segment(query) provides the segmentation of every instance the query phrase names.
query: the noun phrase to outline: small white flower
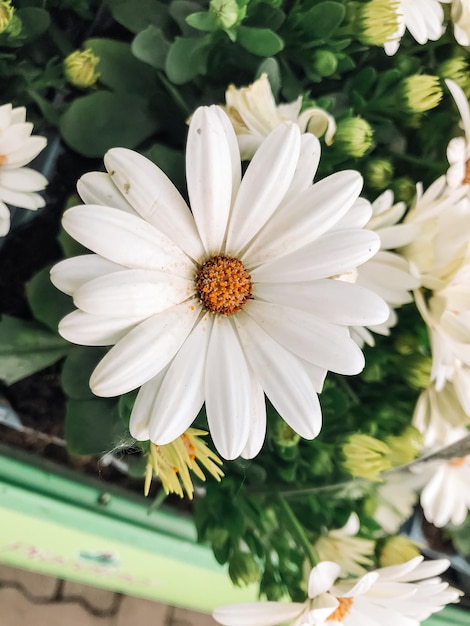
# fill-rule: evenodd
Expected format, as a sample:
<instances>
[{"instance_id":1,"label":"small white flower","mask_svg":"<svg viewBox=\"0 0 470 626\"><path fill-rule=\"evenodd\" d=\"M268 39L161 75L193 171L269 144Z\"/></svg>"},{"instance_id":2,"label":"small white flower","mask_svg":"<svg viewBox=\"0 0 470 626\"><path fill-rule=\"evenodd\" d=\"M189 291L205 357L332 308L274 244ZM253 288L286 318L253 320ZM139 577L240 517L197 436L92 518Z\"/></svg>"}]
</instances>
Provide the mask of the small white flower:
<instances>
[{"instance_id":1,"label":"small white flower","mask_svg":"<svg viewBox=\"0 0 470 626\"><path fill-rule=\"evenodd\" d=\"M356 536L360 528L360 521L356 513L351 513L347 523L342 528L328 531L328 533L319 537L314 546L316 552L321 561L335 561L341 568L341 575L346 576L350 575L355 576L361 576L367 571L365 566L372 566L374 563L373 559L375 548L375 541Z\"/></svg>"},{"instance_id":2,"label":"small white flower","mask_svg":"<svg viewBox=\"0 0 470 626\"><path fill-rule=\"evenodd\" d=\"M429 40L434 41L438 40L445 31L443 10L439 0L400 0L397 5L397 16L399 25L397 31L384 46L385 51L387 55L394 55L397 51L399 47L401 39L407 29L416 41L420 44L424 44Z\"/></svg>"},{"instance_id":3,"label":"small white flower","mask_svg":"<svg viewBox=\"0 0 470 626\"><path fill-rule=\"evenodd\" d=\"M450 166L446 174L447 183L450 187L455 188L470 184L470 107L467 99L463 91L454 81L447 79L446 84L453 97L460 114L464 132L464 137L457 137L450 140L447 149L447 156Z\"/></svg>"},{"instance_id":4,"label":"small white flower","mask_svg":"<svg viewBox=\"0 0 470 626\"><path fill-rule=\"evenodd\" d=\"M466 519L470 506L470 455L449 459L438 459L420 463L410 467L412 471L418 475L423 487L420 496L420 502L425 518L431 523L438 527L442 527L450 523L456 526L461 525ZM432 436L428 439L436 452L442 447L455 443L469 434L467 430L460 428L452 428L448 427L445 432L439 431L433 431Z\"/></svg>"},{"instance_id":5,"label":"small white flower","mask_svg":"<svg viewBox=\"0 0 470 626\"><path fill-rule=\"evenodd\" d=\"M53 284L73 297L78 310L63 319L58 329L66 339L86 345L115 345L96 367L90 382L93 392L103 397L116 396L141 386L129 423L133 437L163 445L177 438L191 425L205 401L208 424L216 449L227 459L256 456L263 443L266 429L265 393L279 413L298 434L311 440L321 428L321 412L318 397L327 369L346 375L361 371L365 357L349 335L348 325L382 323L389 311L383 299L366 289L329 279L367 261L379 249L378 235L358 227L336 226L358 199L363 180L355 171L340 172L311 185L319 158L319 141L311 134L302 135L296 124L280 124L263 143L241 179L241 164L235 133L226 115L219 107L201 108L192 116L187 143L187 183L192 212L174 186L157 166L133 151L117 148L108 152L104 161L109 174L93 173L81 178L78 189L86 205L69 209L62 218L65 230L95 254L65 260L52 269Z\"/></svg>"},{"instance_id":6,"label":"small white flower","mask_svg":"<svg viewBox=\"0 0 470 626\"><path fill-rule=\"evenodd\" d=\"M27 110L23 107L13 108L11 104L0 105L0 237L8 233L10 225L10 217L7 205L35 210L45 205L45 200L36 192L44 189L48 181L42 174L30 168L23 167L28 163L45 147L47 142L46 138L38 136L31 136L33 124L25 122Z\"/></svg>"},{"instance_id":7,"label":"small white flower","mask_svg":"<svg viewBox=\"0 0 470 626\"><path fill-rule=\"evenodd\" d=\"M400 254L392 251L410 243L419 231L414 224L398 224L406 210L406 205L402 202L394 204L392 191L386 190L372 204L372 213L366 220L366 207L363 208L364 222L364 227L375 232L379 235L381 243L380 250L376 255L357 270L356 284L370 289L382 297L390 307L389 317L383 324L365 327L357 327L353 329L353 337L357 340L359 345L366 343L374 346L374 339L369 330L382 335L389 335L389 329L397 323L397 316L394 309L413 300L410 290L416 289L419 285L419 279L412 274L409 262Z\"/></svg>"},{"instance_id":8,"label":"small white flower","mask_svg":"<svg viewBox=\"0 0 470 626\"><path fill-rule=\"evenodd\" d=\"M420 622L441 609L448 603L457 601L460 593L452 589L437 576L448 568L450 562L445 559L423 562L423 557L419 556L405 563L378 569L356 579L338 580L340 566L333 562L321 562L311 570L308 585L308 598L304 603L264 602L224 606L214 610L213 617L224 626L274 626L288 621L296 626L365 626L395 626L403 624L407 626L419 626Z\"/></svg>"},{"instance_id":9,"label":"small white flower","mask_svg":"<svg viewBox=\"0 0 470 626\"><path fill-rule=\"evenodd\" d=\"M225 109L235 129L242 159L251 159L262 142L278 125L290 120L298 125L302 132L309 132L318 137L325 135L325 141L327 145L331 145L336 129L336 125L333 117L321 108L309 108L301 113L302 101L301 95L294 102L277 105L275 101L267 75L263 73L260 78L247 87L237 89L234 85L230 85L226 92L226 105Z\"/></svg>"}]
</instances>

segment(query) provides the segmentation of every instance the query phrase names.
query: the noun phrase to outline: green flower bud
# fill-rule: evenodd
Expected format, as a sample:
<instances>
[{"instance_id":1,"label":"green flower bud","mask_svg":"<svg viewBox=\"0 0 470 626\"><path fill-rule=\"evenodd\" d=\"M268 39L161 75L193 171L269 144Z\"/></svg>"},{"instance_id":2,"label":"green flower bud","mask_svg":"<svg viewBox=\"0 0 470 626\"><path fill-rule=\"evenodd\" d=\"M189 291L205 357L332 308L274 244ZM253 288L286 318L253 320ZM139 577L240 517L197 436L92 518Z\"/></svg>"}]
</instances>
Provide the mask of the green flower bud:
<instances>
[{"instance_id":1,"label":"green flower bud","mask_svg":"<svg viewBox=\"0 0 470 626\"><path fill-rule=\"evenodd\" d=\"M398 28L398 13L399 3L392 0L372 0L365 3L352 3L354 14L353 23L355 34L360 41L367 45L382 46L394 37Z\"/></svg>"},{"instance_id":2,"label":"green flower bud","mask_svg":"<svg viewBox=\"0 0 470 626\"><path fill-rule=\"evenodd\" d=\"M358 158L363 156L373 146L373 137L374 131L367 121L360 117L351 117L340 121L337 126L336 133L334 137L334 147L345 154L352 157Z\"/></svg>"},{"instance_id":3,"label":"green flower bud","mask_svg":"<svg viewBox=\"0 0 470 626\"><path fill-rule=\"evenodd\" d=\"M372 189L381 190L389 187L394 175L394 169L392 164L389 160L377 158L378 159L370 159L366 165L365 172L365 178L367 183Z\"/></svg>"},{"instance_id":4,"label":"green flower bud","mask_svg":"<svg viewBox=\"0 0 470 626\"><path fill-rule=\"evenodd\" d=\"M284 448L297 446L300 439L300 437L285 421L278 417L275 422L272 436L274 444L278 447L284 447Z\"/></svg>"},{"instance_id":5,"label":"green flower bud","mask_svg":"<svg viewBox=\"0 0 470 626\"><path fill-rule=\"evenodd\" d=\"M235 551L230 559L229 572L230 577L235 584L240 586L244 585L248 585L259 582L260 578L260 569L258 564L252 554L245 552Z\"/></svg>"},{"instance_id":6,"label":"green flower bud","mask_svg":"<svg viewBox=\"0 0 470 626\"><path fill-rule=\"evenodd\" d=\"M412 559L421 554L418 544L403 536L398 535L388 538L380 551L379 558L380 567L385 567L402 564Z\"/></svg>"},{"instance_id":7,"label":"green flower bud","mask_svg":"<svg viewBox=\"0 0 470 626\"><path fill-rule=\"evenodd\" d=\"M393 467L398 467L414 460L420 453L423 447L423 437L419 431L412 426L408 426L399 436L389 436L384 440L390 449L389 459Z\"/></svg>"},{"instance_id":8,"label":"green flower bud","mask_svg":"<svg viewBox=\"0 0 470 626\"><path fill-rule=\"evenodd\" d=\"M83 51L78 50L67 56L64 60L64 72L67 80L74 86L83 89L91 87L95 84L100 75L95 69L101 59L93 54L92 50L89 48Z\"/></svg>"},{"instance_id":9,"label":"green flower bud","mask_svg":"<svg viewBox=\"0 0 470 626\"><path fill-rule=\"evenodd\" d=\"M395 201L397 202L402 201L409 205L413 201L416 195L416 183L408 177L404 176L403 177L399 177L394 180L391 186L394 193Z\"/></svg>"},{"instance_id":10,"label":"green flower bud","mask_svg":"<svg viewBox=\"0 0 470 626\"><path fill-rule=\"evenodd\" d=\"M402 334L396 339L394 344L395 348L399 354L406 356L416 353L419 349L419 343L416 337L412 335L406 334L407 335Z\"/></svg>"},{"instance_id":11,"label":"green flower bud","mask_svg":"<svg viewBox=\"0 0 470 626\"><path fill-rule=\"evenodd\" d=\"M13 19L15 9L11 5L11 0L0 0L0 34L6 31L10 25Z\"/></svg>"},{"instance_id":12,"label":"green flower bud","mask_svg":"<svg viewBox=\"0 0 470 626\"><path fill-rule=\"evenodd\" d=\"M314 52L312 61L314 70L323 77L327 77L332 75L336 71L338 64L337 58L335 54L329 50L318 50Z\"/></svg>"},{"instance_id":13,"label":"green flower bud","mask_svg":"<svg viewBox=\"0 0 470 626\"><path fill-rule=\"evenodd\" d=\"M439 65L437 71L440 77L444 79L451 79L458 85L459 85L466 95L467 99L470 99L470 67L464 57L460 56L447 59Z\"/></svg>"},{"instance_id":14,"label":"green flower bud","mask_svg":"<svg viewBox=\"0 0 470 626\"><path fill-rule=\"evenodd\" d=\"M427 356L416 353L403 360L401 373L412 388L419 390L425 389L430 386L431 379L432 359Z\"/></svg>"},{"instance_id":15,"label":"green flower bud","mask_svg":"<svg viewBox=\"0 0 470 626\"><path fill-rule=\"evenodd\" d=\"M405 110L410 113L422 113L438 106L442 98L443 94L438 77L430 75L412 75L403 80L399 89L399 97Z\"/></svg>"},{"instance_id":16,"label":"green flower bud","mask_svg":"<svg viewBox=\"0 0 470 626\"><path fill-rule=\"evenodd\" d=\"M228 29L242 20L246 12L246 7L240 8L236 0L210 0L209 12L216 16L218 22L224 29Z\"/></svg>"},{"instance_id":17,"label":"green flower bud","mask_svg":"<svg viewBox=\"0 0 470 626\"><path fill-rule=\"evenodd\" d=\"M379 475L392 467L389 457L391 451L389 447L386 443L366 434L357 433L348 437L342 448L344 459L342 465L351 475L364 478L375 481L380 481Z\"/></svg>"}]
</instances>

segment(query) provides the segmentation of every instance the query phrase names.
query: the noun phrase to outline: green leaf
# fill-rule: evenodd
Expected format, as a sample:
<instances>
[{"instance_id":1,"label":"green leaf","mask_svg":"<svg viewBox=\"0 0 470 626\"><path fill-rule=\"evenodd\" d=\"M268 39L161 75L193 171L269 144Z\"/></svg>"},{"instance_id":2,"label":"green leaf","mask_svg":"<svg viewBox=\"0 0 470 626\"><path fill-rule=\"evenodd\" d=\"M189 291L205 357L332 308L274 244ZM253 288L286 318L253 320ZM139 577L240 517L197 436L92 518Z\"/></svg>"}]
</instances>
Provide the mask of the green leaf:
<instances>
[{"instance_id":1,"label":"green leaf","mask_svg":"<svg viewBox=\"0 0 470 626\"><path fill-rule=\"evenodd\" d=\"M95 395L91 391L89 384L89 380L92 373L99 362L107 352L106 348L100 347L80 346L76 346L67 357L62 370L61 383L64 392L72 399L96 399Z\"/></svg>"},{"instance_id":2,"label":"green leaf","mask_svg":"<svg viewBox=\"0 0 470 626\"><path fill-rule=\"evenodd\" d=\"M173 0L170 5L169 9L169 13L181 30L182 35L190 37L195 35L197 32L186 21L188 16L201 10L201 5L190 0Z\"/></svg>"},{"instance_id":3,"label":"green leaf","mask_svg":"<svg viewBox=\"0 0 470 626\"><path fill-rule=\"evenodd\" d=\"M279 94L279 91L281 87L281 78L280 69L278 61L274 58L269 57L264 60L259 66L256 72L255 79L258 79L263 73L267 74L274 97L277 99Z\"/></svg>"},{"instance_id":4,"label":"green leaf","mask_svg":"<svg viewBox=\"0 0 470 626\"><path fill-rule=\"evenodd\" d=\"M0 379L9 385L49 366L56 362L64 356L71 350L72 346L58 335L36 322L23 320L4 315L0 323Z\"/></svg>"},{"instance_id":5,"label":"green leaf","mask_svg":"<svg viewBox=\"0 0 470 626\"><path fill-rule=\"evenodd\" d=\"M60 122L60 130L63 138L68 145L81 154L88 157L102 157L107 150L116 146L134 148L154 133L157 128L157 121L151 115L146 101L141 98L130 93L113 93L101 91L76 99L62 116Z\"/></svg>"},{"instance_id":6,"label":"green leaf","mask_svg":"<svg viewBox=\"0 0 470 626\"><path fill-rule=\"evenodd\" d=\"M318 4L302 15L302 19L299 25L303 29L304 33L308 35L310 40L320 39L325 41L331 37L341 24L345 16L346 10L342 4L327 0Z\"/></svg>"},{"instance_id":7,"label":"green leaf","mask_svg":"<svg viewBox=\"0 0 470 626\"><path fill-rule=\"evenodd\" d=\"M191 14L186 17L186 22L192 27L198 30L210 32L213 32L219 29L217 17L214 13L206 12L197 12Z\"/></svg>"},{"instance_id":8,"label":"green leaf","mask_svg":"<svg viewBox=\"0 0 470 626\"><path fill-rule=\"evenodd\" d=\"M65 315L69 313L75 308L71 297L61 292L51 283L49 274L51 269L45 268L33 277L26 287L26 294L29 305L35 318L49 327L56 334L59 322Z\"/></svg>"},{"instance_id":9,"label":"green leaf","mask_svg":"<svg viewBox=\"0 0 470 626\"><path fill-rule=\"evenodd\" d=\"M169 23L168 11L167 7L161 2L157 0L138 0L138 7L132 2L128 0L107 0L107 3L115 20L129 30L136 34L145 29L147 26L152 25L163 28Z\"/></svg>"},{"instance_id":10,"label":"green leaf","mask_svg":"<svg viewBox=\"0 0 470 626\"><path fill-rule=\"evenodd\" d=\"M174 83L180 85L188 82L200 74L205 74L206 70L210 39L210 35L194 38L187 38L177 37L171 46L166 61L166 65L165 69L169 79Z\"/></svg>"},{"instance_id":11,"label":"green leaf","mask_svg":"<svg viewBox=\"0 0 470 626\"><path fill-rule=\"evenodd\" d=\"M48 12L42 8L32 7L29 7L20 9L15 12L16 17L20 19L22 24L21 35L20 33L21 44L29 43L44 33L50 27L50 17Z\"/></svg>"},{"instance_id":12,"label":"green leaf","mask_svg":"<svg viewBox=\"0 0 470 626\"><path fill-rule=\"evenodd\" d=\"M170 46L170 44L164 36L162 30L151 25L139 33L134 39L131 45L132 52L135 57L157 69L164 69L166 57Z\"/></svg>"},{"instance_id":13,"label":"green leaf","mask_svg":"<svg viewBox=\"0 0 470 626\"><path fill-rule=\"evenodd\" d=\"M89 400L68 400L65 418L65 437L68 451L73 455L97 455L113 449L120 445L127 434L119 417L116 400L100 398Z\"/></svg>"},{"instance_id":14,"label":"green leaf","mask_svg":"<svg viewBox=\"0 0 470 626\"><path fill-rule=\"evenodd\" d=\"M100 76L100 82L115 91L120 91L136 95L140 94L146 97L150 95L152 88L156 84L155 73L149 66L136 58L132 53L130 44L108 39L88 39L84 45L91 48L94 54L100 58L98 69Z\"/></svg>"},{"instance_id":15,"label":"green leaf","mask_svg":"<svg viewBox=\"0 0 470 626\"><path fill-rule=\"evenodd\" d=\"M271 29L240 26L237 32L237 42L245 49L258 56L269 57L274 56L284 48L284 41L275 33Z\"/></svg>"}]
</instances>

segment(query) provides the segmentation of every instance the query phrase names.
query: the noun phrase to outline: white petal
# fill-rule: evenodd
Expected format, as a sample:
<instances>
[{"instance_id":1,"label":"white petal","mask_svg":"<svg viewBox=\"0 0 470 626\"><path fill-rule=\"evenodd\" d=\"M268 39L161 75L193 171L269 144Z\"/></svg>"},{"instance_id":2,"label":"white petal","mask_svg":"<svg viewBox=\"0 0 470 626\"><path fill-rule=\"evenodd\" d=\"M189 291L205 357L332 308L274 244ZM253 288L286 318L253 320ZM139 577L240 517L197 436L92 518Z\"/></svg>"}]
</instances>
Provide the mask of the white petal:
<instances>
[{"instance_id":1,"label":"white petal","mask_svg":"<svg viewBox=\"0 0 470 626\"><path fill-rule=\"evenodd\" d=\"M245 459L251 459L257 456L263 445L266 433L266 408L265 397L263 389L254 376L251 376L252 389L251 390L250 425L249 437L241 455Z\"/></svg>"},{"instance_id":2,"label":"white petal","mask_svg":"<svg viewBox=\"0 0 470 626\"><path fill-rule=\"evenodd\" d=\"M262 265L251 271L251 277L254 282L293 282L306 281L330 277L346 273L369 259L379 250L380 242L379 236L370 231L364 230L349 229L327 233L317 240L306 246L296 251Z\"/></svg>"},{"instance_id":3,"label":"white petal","mask_svg":"<svg viewBox=\"0 0 470 626\"><path fill-rule=\"evenodd\" d=\"M123 270L123 271L108 273L92 280L80 287L74 294L74 302L77 307L91 314L114 317L117 311L119 316L139 317L144 318L182 302L194 295L194 282L181 277L153 270Z\"/></svg>"},{"instance_id":4,"label":"white petal","mask_svg":"<svg viewBox=\"0 0 470 626\"><path fill-rule=\"evenodd\" d=\"M226 135L225 126L221 121L219 115L207 107L201 107L196 110L191 120L188 136L186 154L186 169L188 192L191 207L201 240L208 255L215 255L221 252L225 236L231 205L233 174L230 147Z\"/></svg>"},{"instance_id":5,"label":"white petal","mask_svg":"<svg viewBox=\"0 0 470 626\"><path fill-rule=\"evenodd\" d=\"M259 602L234 605L228 605L217 608L213 613L214 619L224 626L274 626L296 618L304 610L304 604L298 603L274 602Z\"/></svg>"},{"instance_id":6,"label":"white petal","mask_svg":"<svg viewBox=\"0 0 470 626\"><path fill-rule=\"evenodd\" d=\"M94 205L85 205L71 208L64 213L62 220L65 230L80 243L101 256L130 268L160 270L174 273L180 276L187 277L194 275L194 266L182 250L162 233L140 218L125 212L113 208Z\"/></svg>"},{"instance_id":7,"label":"white petal","mask_svg":"<svg viewBox=\"0 0 470 626\"><path fill-rule=\"evenodd\" d=\"M321 411L317 396L308 375L296 357L278 343L247 315L242 310L234 319L244 352L254 374L261 384L266 394L277 411L296 432L306 439L311 439L317 436L321 428Z\"/></svg>"},{"instance_id":8,"label":"white petal","mask_svg":"<svg viewBox=\"0 0 470 626\"><path fill-rule=\"evenodd\" d=\"M130 416L129 427L130 434L138 441L146 441L150 440L150 436L149 427L152 414L152 410L162 382L169 366L167 364L158 374L142 385L138 393Z\"/></svg>"},{"instance_id":9,"label":"white petal","mask_svg":"<svg viewBox=\"0 0 470 626\"><path fill-rule=\"evenodd\" d=\"M235 134L232 123L227 115L220 106L212 105L210 108L217 116L223 127L228 145L231 158L232 178L232 197L231 201L232 207L237 195L241 180L241 164L240 151L238 146L237 137Z\"/></svg>"},{"instance_id":10,"label":"white petal","mask_svg":"<svg viewBox=\"0 0 470 626\"><path fill-rule=\"evenodd\" d=\"M137 216L135 211L114 184L109 174L104 172L90 172L83 175L77 182L77 190L81 198L85 204L91 204L112 207L120 209Z\"/></svg>"},{"instance_id":11,"label":"white petal","mask_svg":"<svg viewBox=\"0 0 470 626\"><path fill-rule=\"evenodd\" d=\"M132 330L111 349L98 365L91 376L90 383L93 392L97 395L105 397L117 396L132 390L138 387L149 380L165 367L179 349L192 329L200 312L200 306L189 303L183 303L154 315L138 325Z\"/></svg>"},{"instance_id":12,"label":"white petal","mask_svg":"<svg viewBox=\"0 0 470 626\"><path fill-rule=\"evenodd\" d=\"M183 433L192 423L203 405L204 399L204 385L207 350L214 316L205 315L193 329L168 367L160 387L153 408L149 428L150 439L157 444L163 445L171 442Z\"/></svg>"},{"instance_id":13,"label":"white petal","mask_svg":"<svg viewBox=\"0 0 470 626\"><path fill-rule=\"evenodd\" d=\"M210 431L215 446L222 457L229 460L239 457L246 445L250 428L251 391L252 387L247 363L238 339L229 319L220 316L215 319L210 338L207 357L205 384L206 411Z\"/></svg>"},{"instance_id":14,"label":"white petal","mask_svg":"<svg viewBox=\"0 0 470 626\"><path fill-rule=\"evenodd\" d=\"M319 164L321 153L321 147L317 137L309 133L301 134L301 143L299 160L290 186L283 200L283 204L289 203L303 191L307 189L311 186Z\"/></svg>"},{"instance_id":15,"label":"white petal","mask_svg":"<svg viewBox=\"0 0 470 626\"><path fill-rule=\"evenodd\" d=\"M300 151L300 130L295 124L280 124L263 142L257 151L242 180L231 215L227 236L226 251L231 254L236 254L247 244L265 224L280 204L290 187L298 163Z\"/></svg>"},{"instance_id":16,"label":"white petal","mask_svg":"<svg viewBox=\"0 0 470 626\"><path fill-rule=\"evenodd\" d=\"M10 226L10 213L8 207L4 203L0 201L0 237L4 236L9 232Z\"/></svg>"},{"instance_id":17,"label":"white petal","mask_svg":"<svg viewBox=\"0 0 470 626\"><path fill-rule=\"evenodd\" d=\"M320 367L342 374L356 374L363 370L364 364L364 358L362 352L350 337L347 328L334 325L301 311L291 308L250 300L243 310L251 317L272 337L287 349L304 359Z\"/></svg>"},{"instance_id":18,"label":"white petal","mask_svg":"<svg viewBox=\"0 0 470 626\"><path fill-rule=\"evenodd\" d=\"M470 109L468 101L462 89L453 81L449 79L446 79L445 82L454 99L459 111L463 124L467 142L470 142Z\"/></svg>"},{"instance_id":19,"label":"white petal","mask_svg":"<svg viewBox=\"0 0 470 626\"><path fill-rule=\"evenodd\" d=\"M370 221L372 214L372 206L369 201L359 196L354 202L351 208L345 214L333 227L334 230L342 230L352 228L363 228ZM370 227L369 230L373 230Z\"/></svg>"},{"instance_id":20,"label":"white petal","mask_svg":"<svg viewBox=\"0 0 470 626\"><path fill-rule=\"evenodd\" d=\"M40 173L30 168L24 167L13 170L0 172L0 184L12 190L16 190L22 192L31 192L42 191L48 185L48 180Z\"/></svg>"},{"instance_id":21,"label":"white petal","mask_svg":"<svg viewBox=\"0 0 470 626\"><path fill-rule=\"evenodd\" d=\"M33 124L26 122L19 124L15 124L3 129L0 135L0 154L7 155L20 149L23 145L27 143L33 129Z\"/></svg>"},{"instance_id":22,"label":"white petal","mask_svg":"<svg viewBox=\"0 0 470 626\"><path fill-rule=\"evenodd\" d=\"M114 183L123 196L143 219L151 224L176 244L193 259L200 259L203 254L203 247L198 234L194 220L186 203L174 185L159 167L142 155L124 148L115 148L108 151L104 158L105 165Z\"/></svg>"},{"instance_id":23,"label":"white petal","mask_svg":"<svg viewBox=\"0 0 470 626\"><path fill-rule=\"evenodd\" d=\"M244 261L249 268L294 251L310 243L332 228L348 211L357 197L362 187L362 179L357 172L347 171L334 174L308 188L286 205L284 203L265 225L244 254Z\"/></svg>"},{"instance_id":24,"label":"white petal","mask_svg":"<svg viewBox=\"0 0 470 626\"><path fill-rule=\"evenodd\" d=\"M341 568L339 564L327 561L322 561L311 570L308 583L308 597L313 598L329 591L340 574Z\"/></svg>"},{"instance_id":25,"label":"white petal","mask_svg":"<svg viewBox=\"0 0 470 626\"><path fill-rule=\"evenodd\" d=\"M61 336L71 342L83 345L94 346L103 346L112 345L116 343L121 339L141 321L141 318L104 318L100 316L91 315L82 311L76 310L63 318L59 324L58 330Z\"/></svg>"},{"instance_id":26,"label":"white petal","mask_svg":"<svg viewBox=\"0 0 470 626\"><path fill-rule=\"evenodd\" d=\"M60 290L69 295L73 295L74 292L84 284L100 276L125 269L122 265L114 263L95 254L89 254L66 259L56 264L51 270L50 274L51 282Z\"/></svg>"},{"instance_id":27,"label":"white petal","mask_svg":"<svg viewBox=\"0 0 470 626\"><path fill-rule=\"evenodd\" d=\"M38 136L28 137L28 140L16 150L8 153L8 160L6 164L1 167L5 170L9 170L21 167L27 164L43 150L47 144L47 139L44 137Z\"/></svg>"},{"instance_id":28,"label":"white petal","mask_svg":"<svg viewBox=\"0 0 470 626\"><path fill-rule=\"evenodd\" d=\"M31 210L35 210L44 206L46 201L39 195L37 193L14 191L2 185L0 180L0 199L10 205Z\"/></svg>"},{"instance_id":29,"label":"white petal","mask_svg":"<svg viewBox=\"0 0 470 626\"><path fill-rule=\"evenodd\" d=\"M253 294L256 299L281 305L287 305L325 319L334 324L347 325L366 325L383 323L389 317L389 309L384 300L373 292L357 285L339 280L323 279L315 281L290 283L254 283Z\"/></svg>"}]
</instances>

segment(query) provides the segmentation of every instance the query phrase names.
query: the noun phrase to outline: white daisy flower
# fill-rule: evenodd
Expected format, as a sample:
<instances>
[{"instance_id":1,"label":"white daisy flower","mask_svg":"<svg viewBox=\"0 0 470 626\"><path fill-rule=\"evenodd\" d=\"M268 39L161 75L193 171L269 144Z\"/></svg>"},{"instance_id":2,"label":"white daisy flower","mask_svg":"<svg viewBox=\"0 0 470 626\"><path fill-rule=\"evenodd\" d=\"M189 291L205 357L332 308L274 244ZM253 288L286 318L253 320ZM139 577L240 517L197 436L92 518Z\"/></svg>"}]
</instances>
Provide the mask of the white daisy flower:
<instances>
[{"instance_id":1,"label":"white daisy flower","mask_svg":"<svg viewBox=\"0 0 470 626\"><path fill-rule=\"evenodd\" d=\"M461 457L450 459L438 459L424 462L411 466L411 470L418 475L423 487L420 495L420 502L425 518L436 527L443 527L450 523L456 526L463 524L470 509L470 454ZM436 453L440 447L445 447L460 440L469 434L467 430L462 428L452 428L448 427L443 435L442 431L434 431L434 438L430 440Z\"/></svg>"},{"instance_id":2,"label":"white daisy flower","mask_svg":"<svg viewBox=\"0 0 470 626\"><path fill-rule=\"evenodd\" d=\"M450 187L455 188L470 184L470 107L467 98L462 90L454 81L447 79L446 84L453 97L460 114L464 132L464 137L456 137L450 140L447 149L447 156L450 166L446 174L447 183Z\"/></svg>"},{"instance_id":3,"label":"white daisy flower","mask_svg":"<svg viewBox=\"0 0 470 626\"><path fill-rule=\"evenodd\" d=\"M34 210L44 206L45 201L37 192L43 190L46 186L48 181L42 174L30 168L23 167L37 156L46 145L48 139L38 136L31 136L33 124L25 122L27 110L23 107L13 108L11 104L0 105L0 237L8 233L10 225L10 215L7 205Z\"/></svg>"},{"instance_id":4,"label":"white daisy flower","mask_svg":"<svg viewBox=\"0 0 470 626\"><path fill-rule=\"evenodd\" d=\"M308 598L304 603L264 602L222 606L214 611L213 616L222 626L273 626L286 622L299 626L365 626L395 626L400 623L409 626L419 626L420 622L441 609L448 603L457 601L460 593L452 589L437 576L448 568L450 563L445 559L423 562L423 556L418 556L405 563L378 569L356 579L338 580L340 566L333 562L321 562L311 570L308 585Z\"/></svg>"},{"instance_id":5,"label":"white daisy flower","mask_svg":"<svg viewBox=\"0 0 470 626\"><path fill-rule=\"evenodd\" d=\"M353 329L353 336L361 347L364 342L372 346L376 343L370 331L383 335L389 335L390 329L397 323L397 316L394 309L413 300L410 290L416 289L419 285L419 279L412 274L409 262L399 253L391 251L409 244L417 234L418 228L412 224L398 224L407 209L404 202L393 203L393 191L387 190L378 197L372 204L371 214L366 212L366 208L363 209L364 221L364 227L377 233L381 240L380 250L376 255L357 270L356 284L370 289L381 296L391 306L388 318L383 324L365 327L357 327ZM365 219L368 214L370 219Z\"/></svg>"},{"instance_id":6,"label":"white daisy flower","mask_svg":"<svg viewBox=\"0 0 470 626\"><path fill-rule=\"evenodd\" d=\"M342 528L330 530L325 534L319 537L315 543L314 548L318 556L321 561L333 561L341 567L341 576L360 576L366 573L366 567L374 565L373 559L375 548L375 541L356 536L360 529L360 520L356 513L351 513L346 524Z\"/></svg>"},{"instance_id":7,"label":"white daisy flower","mask_svg":"<svg viewBox=\"0 0 470 626\"><path fill-rule=\"evenodd\" d=\"M395 54L398 50L401 39L407 29L416 41L420 44L424 44L428 41L435 41L439 39L445 31L444 20L444 12L439 0L399 0L396 7L398 22L398 27L396 32L384 46L385 53L390 56Z\"/></svg>"},{"instance_id":8,"label":"white daisy flower","mask_svg":"<svg viewBox=\"0 0 470 626\"><path fill-rule=\"evenodd\" d=\"M452 0L451 11L451 19L454 25L454 37L459 44L463 46L470 46L470 3L466 0Z\"/></svg>"},{"instance_id":9,"label":"white daisy flower","mask_svg":"<svg viewBox=\"0 0 470 626\"><path fill-rule=\"evenodd\" d=\"M298 125L302 132L309 132L318 137L325 135L325 141L327 145L331 145L336 129L335 119L324 110L313 106L301 112L302 102L302 96L298 97L294 102L277 105L266 73L247 87L237 89L234 85L230 85L226 92L226 105L225 109L235 129L242 159L251 159L262 142L278 125L286 121L291 121Z\"/></svg>"},{"instance_id":10,"label":"white daisy flower","mask_svg":"<svg viewBox=\"0 0 470 626\"><path fill-rule=\"evenodd\" d=\"M389 313L382 298L364 288L328 279L366 262L380 247L377 234L356 227L336 229L335 225L356 202L363 181L356 171L343 171L311 185L319 157L319 142L313 135L302 135L295 124L279 125L260 147L241 181L241 164L236 138L229 120L219 107L197 109L190 123L187 147L187 181L191 210L160 168L131 150L113 149L104 157L108 174L93 173L84 177L77 188L86 204L67 210L62 221L67 232L95 254L69 259L52 268L52 280L58 288L73 295L77 310L60 322L59 333L73 342L88 345L115 345L96 367L90 382L94 394L113 397L141 386L129 424L133 437L163 445L181 435L191 424L205 401L208 424L215 445L223 458L254 457L264 442L266 423L265 393L285 421L300 435L311 440L321 428L321 412L318 397L327 370L352 375L362 370L365 358L349 334L348 325L381 323Z\"/></svg>"}]
</instances>

